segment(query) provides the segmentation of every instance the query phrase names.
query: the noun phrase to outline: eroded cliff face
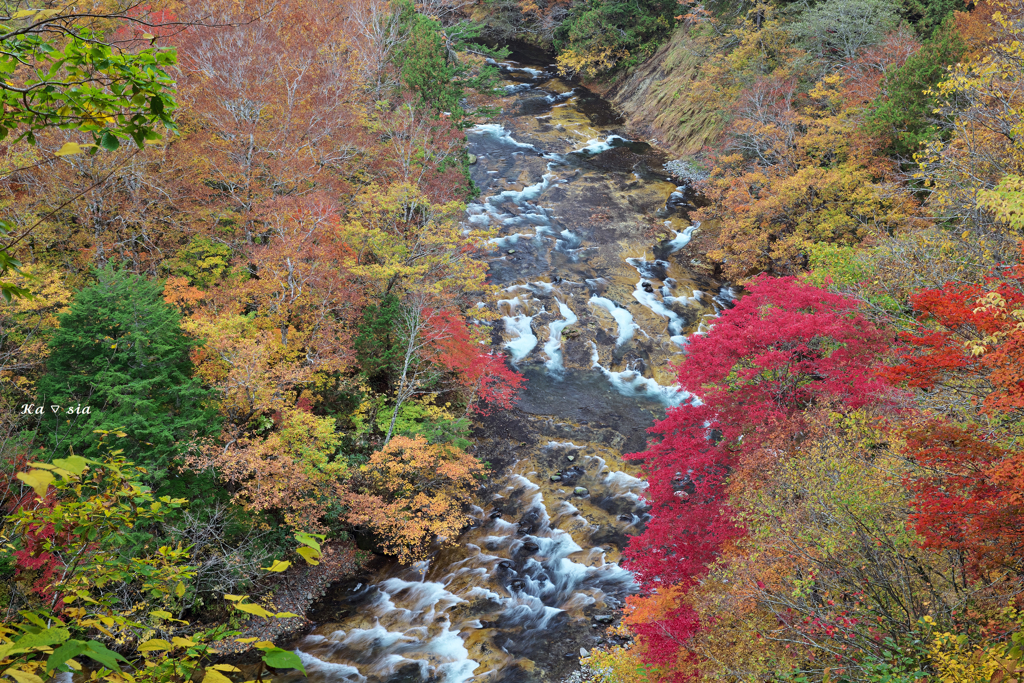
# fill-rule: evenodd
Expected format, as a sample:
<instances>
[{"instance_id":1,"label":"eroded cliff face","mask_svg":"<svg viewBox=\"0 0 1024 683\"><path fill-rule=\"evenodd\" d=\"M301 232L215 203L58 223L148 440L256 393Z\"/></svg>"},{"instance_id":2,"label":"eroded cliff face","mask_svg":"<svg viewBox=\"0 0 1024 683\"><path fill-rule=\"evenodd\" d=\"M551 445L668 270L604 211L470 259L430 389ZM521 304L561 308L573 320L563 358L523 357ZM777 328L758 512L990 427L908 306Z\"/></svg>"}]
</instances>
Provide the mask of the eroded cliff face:
<instances>
[{"instance_id":1,"label":"eroded cliff face","mask_svg":"<svg viewBox=\"0 0 1024 683\"><path fill-rule=\"evenodd\" d=\"M703 107L690 96L690 88L699 71L701 59L687 29L681 27L653 56L630 73L618 79L604 95L626 119L627 126L660 148L680 157L693 156L719 139L725 123L720 113L714 108Z\"/></svg>"}]
</instances>

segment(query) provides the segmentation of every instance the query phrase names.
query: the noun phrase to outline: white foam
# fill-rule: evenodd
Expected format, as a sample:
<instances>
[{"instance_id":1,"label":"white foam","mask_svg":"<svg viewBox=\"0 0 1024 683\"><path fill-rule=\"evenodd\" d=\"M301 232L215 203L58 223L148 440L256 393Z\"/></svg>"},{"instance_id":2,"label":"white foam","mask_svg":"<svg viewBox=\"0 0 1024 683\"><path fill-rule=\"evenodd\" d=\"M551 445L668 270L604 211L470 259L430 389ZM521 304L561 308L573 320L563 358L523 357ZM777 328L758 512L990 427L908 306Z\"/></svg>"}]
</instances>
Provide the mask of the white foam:
<instances>
[{"instance_id":1,"label":"white foam","mask_svg":"<svg viewBox=\"0 0 1024 683\"><path fill-rule=\"evenodd\" d=\"M517 244L521 238L531 238L535 236L534 234L518 233L513 233L515 234L489 239L488 243L494 244L503 249Z\"/></svg>"},{"instance_id":2,"label":"white foam","mask_svg":"<svg viewBox=\"0 0 1024 683\"><path fill-rule=\"evenodd\" d=\"M585 448L585 446L579 446L570 441L562 442L550 441L542 447L545 449L560 449L564 448L578 450Z\"/></svg>"},{"instance_id":3,"label":"white foam","mask_svg":"<svg viewBox=\"0 0 1024 683\"><path fill-rule=\"evenodd\" d=\"M520 314L513 317L503 317L507 332L518 334L517 338L505 343L504 347L510 351L513 362L518 362L527 357L537 344L538 340L531 327L533 317Z\"/></svg>"},{"instance_id":4,"label":"white foam","mask_svg":"<svg viewBox=\"0 0 1024 683\"><path fill-rule=\"evenodd\" d=\"M673 253L685 247L691 240L692 233L700 226L699 222L686 228L682 232L672 231L675 233L675 237L666 244L670 248L670 253Z\"/></svg>"},{"instance_id":5,"label":"white foam","mask_svg":"<svg viewBox=\"0 0 1024 683\"><path fill-rule=\"evenodd\" d=\"M367 680L365 676L361 675L356 667L347 664L327 662L299 650L294 650L308 672L317 672L325 674L334 679L339 678L347 683L362 683Z\"/></svg>"},{"instance_id":6,"label":"white foam","mask_svg":"<svg viewBox=\"0 0 1024 683\"><path fill-rule=\"evenodd\" d=\"M659 384L652 378L646 378L640 373L630 370L619 372L613 372L600 364L596 342L592 342L592 367L600 369L609 380L614 388L622 395L633 397L643 397L660 402L669 407L678 406L691 395L676 384L666 387Z\"/></svg>"},{"instance_id":7,"label":"white foam","mask_svg":"<svg viewBox=\"0 0 1024 683\"><path fill-rule=\"evenodd\" d=\"M669 320L669 329L673 335L678 335L682 333L684 321L681 317L665 305L654 293L646 291L643 287L645 280L641 280L637 284L633 294L637 301L657 314Z\"/></svg>"},{"instance_id":8,"label":"white foam","mask_svg":"<svg viewBox=\"0 0 1024 683\"><path fill-rule=\"evenodd\" d=\"M563 356L561 345L562 341L561 336L565 328L578 322L578 318L567 305L559 300L558 305L563 319L549 324L549 338L544 347L544 351L549 359L545 364L549 372L558 373L564 371Z\"/></svg>"},{"instance_id":9,"label":"white foam","mask_svg":"<svg viewBox=\"0 0 1024 683\"><path fill-rule=\"evenodd\" d=\"M510 201L517 206L521 206L526 203L535 201L551 186L553 181L558 181L557 177L553 174L544 174L541 181L532 185L526 187L521 190L507 190L495 195L486 198L486 202L493 206L498 206L505 202Z\"/></svg>"},{"instance_id":10,"label":"white foam","mask_svg":"<svg viewBox=\"0 0 1024 683\"><path fill-rule=\"evenodd\" d=\"M634 321L632 314L626 309L619 306L610 300L603 297L590 297L588 303L605 309L612 315L617 324L618 330L618 334L616 346L621 346L629 341L633 337L635 332L639 327Z\"/></svg>"},{"instance_id":11,"label":"white foam","mask_svg":"<svg viewBox=\"0 0 1024 683\"><path fill-rule=\"evenodd\" d=\"M521 143L513 139L509 131L500 124L488 123L490 124L478 124L466 130L467 136L472 134L491 137L505 144L519 148L534 149L533 145L525 143Z\"/></svg>"},{"instance_id":12,"label":"white foam","mask_svg":"<svg viewBox=\"0 0 1024 683\"><path fill-rule=\"evenodd\" d=\"M631 141L617 135L611 135L604 139L596 138L588 140L587 144L580 148L572 151L575 153L581 153L591 155L595 155L612 148L617 140L623 143L627 143Z\"/></svg>"}]
</instances>

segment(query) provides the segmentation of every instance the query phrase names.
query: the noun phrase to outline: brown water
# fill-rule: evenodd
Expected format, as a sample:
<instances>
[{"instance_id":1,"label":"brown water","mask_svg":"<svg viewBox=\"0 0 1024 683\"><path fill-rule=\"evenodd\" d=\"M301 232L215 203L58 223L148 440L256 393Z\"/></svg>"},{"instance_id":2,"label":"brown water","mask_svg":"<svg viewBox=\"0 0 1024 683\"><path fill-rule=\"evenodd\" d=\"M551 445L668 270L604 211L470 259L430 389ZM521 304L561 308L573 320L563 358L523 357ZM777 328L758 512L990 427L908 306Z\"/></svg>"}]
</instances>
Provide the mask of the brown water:
<instances>
[{"instance_id":1,"label":"brown water","mask_svg":"<svg viewBox=\"0 0 1024 683\"><path fill-rule=\"evenodd\" d=\"M731 296L711 282L699 281L677 260L679 248L693 232L679 205L687 199L661 170L664 157L644 143L629 141L618 117L603 100L559 78L548 67L507 62L501 67L509 88L501 120L468 130L470 151L479 157L471 172L483 195L467 210L467 225L498 228L490 260L491 281L504 289L495 300L481 303L503 316L492 324L492 340L529 379L517 410L486 419L477 430L476 454L504 471L470 511L471 525L454 547L413 568L383 563L360 583L339 586L319 610L327 618L297 647L313 680L344 682L522 683L556 681L578 665L579 651L605 640L605 630L592 617L612 614L636 588L632 575L616 563L629 536L640 532L646 519L645 484L621 456L644 448L646 429L665 408L689 398L672 385L671 363L681 358L686 339Z\"/></svg>"}]
</instances>

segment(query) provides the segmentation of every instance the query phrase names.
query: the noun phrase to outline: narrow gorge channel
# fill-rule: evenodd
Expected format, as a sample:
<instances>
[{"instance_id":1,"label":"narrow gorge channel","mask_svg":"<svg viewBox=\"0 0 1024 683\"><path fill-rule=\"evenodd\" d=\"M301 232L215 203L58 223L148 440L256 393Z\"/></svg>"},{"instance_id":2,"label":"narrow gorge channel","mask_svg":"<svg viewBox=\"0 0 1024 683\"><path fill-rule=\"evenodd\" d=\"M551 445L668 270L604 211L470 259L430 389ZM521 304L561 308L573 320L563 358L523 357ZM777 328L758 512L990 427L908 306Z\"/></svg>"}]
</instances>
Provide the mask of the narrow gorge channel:
<instances>
[{"instance_id":1,"label":"narrow gorge channel","mask_svg":"<svg viewBox=\"0 0 1024 683\"><path fill-rule=\"evenodd\" d=\"M621 549L646 521L645 484L622 455L644 449L647 428L664 409L692 398L673 384L672 363L681 358L689 335L698 331L729 302L731 291L704 275L695 275L683 250L695 231L686 218L687 192L672 182L663 167L667 157L645 143L631 140L607 102L557 75L552 68L515 56L499 66L507 83L501 118L468 130L470 152L478 157L471 174L483 194L467 208L466 227L496 227L495 250L488 254L491 281L503 290L493 301L480 302L500 316L491 323L492 341L528 379L516 411L486 417L476 431L475 454L496 472L470 513L472 520L456 546L417 566L382 565L363 581L337 586L317 610L318 626L296 646L312 680L346 682L525 683L560 680L577 666L581 648L590 649L607 637L604 625L636 587L631 573L618 565Z\"/></svg>"}]
</instances>

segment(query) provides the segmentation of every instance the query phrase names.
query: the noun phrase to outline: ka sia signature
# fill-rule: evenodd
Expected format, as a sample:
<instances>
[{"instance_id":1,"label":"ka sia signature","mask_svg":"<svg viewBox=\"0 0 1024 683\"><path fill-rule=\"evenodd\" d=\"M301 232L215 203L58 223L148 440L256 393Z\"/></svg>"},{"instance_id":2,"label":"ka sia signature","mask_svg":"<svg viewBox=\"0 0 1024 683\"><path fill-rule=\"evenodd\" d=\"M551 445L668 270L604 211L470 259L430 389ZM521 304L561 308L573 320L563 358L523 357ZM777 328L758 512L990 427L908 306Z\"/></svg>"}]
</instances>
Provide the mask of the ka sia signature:
<instances>
[{"instance_id":1,"label":"ka sia signature","mask_svg":"<svg viewBox=\"0 0 1024 683\"><path fill-rule=\"evenodd\" d=\"M85 415L90 415L91 411L90 406L82 406L79 404L65 407L60 405L53 404L47 407L55 414L61 413L62 411L66 414ZM41 405L37 406L34 404L23 404L21 414L32 414L43 415L47 406Z\"/></svg>"}]
</instances>

